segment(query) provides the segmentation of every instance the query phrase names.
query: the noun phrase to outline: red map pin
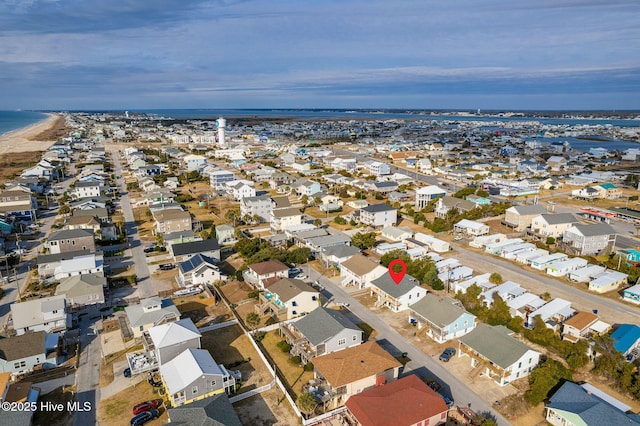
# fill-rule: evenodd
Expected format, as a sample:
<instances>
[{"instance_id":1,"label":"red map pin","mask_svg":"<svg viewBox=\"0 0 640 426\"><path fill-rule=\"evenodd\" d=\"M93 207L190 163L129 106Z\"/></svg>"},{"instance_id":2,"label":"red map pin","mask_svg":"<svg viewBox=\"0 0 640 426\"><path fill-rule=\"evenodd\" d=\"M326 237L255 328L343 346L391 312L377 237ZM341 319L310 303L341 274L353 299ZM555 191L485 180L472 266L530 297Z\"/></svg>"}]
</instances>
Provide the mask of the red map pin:
<instances>
[{"instance_id":1,"label":"red map pin","mask_svg":"<svg viewBox=\"0 0 640 426\"><path fill-rule=\"evenodd\" d=\"M407 269L407 265L403 260L399 259L395 259L390 262L388 266L388 270L389 274L394 282L398 285L402 280L406 274ZM400 265L400 271L396 272L394 268L395 265Z\"/></svg>"}]
</instances>

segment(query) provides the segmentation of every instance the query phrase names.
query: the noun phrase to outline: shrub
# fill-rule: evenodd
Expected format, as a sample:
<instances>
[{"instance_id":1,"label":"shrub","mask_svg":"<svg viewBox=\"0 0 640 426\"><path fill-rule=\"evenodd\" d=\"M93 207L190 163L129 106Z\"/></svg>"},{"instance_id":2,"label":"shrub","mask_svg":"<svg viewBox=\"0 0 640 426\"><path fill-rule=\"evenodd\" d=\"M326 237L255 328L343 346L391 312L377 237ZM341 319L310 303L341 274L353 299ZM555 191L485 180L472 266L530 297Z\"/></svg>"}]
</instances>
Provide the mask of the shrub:
<instances>
[{"instance_id":1,"label":"shrub","mask_svg":"<svg viewBox=\"0 0 640 426\"><path fill-rule=\"evenodd\" d=\"M289 361L290 363L295 364L300 364L301 360L302 359L298 356L294 356L289 359Z\"/></svg>"},{"instance_id":2,"label":"shrub","mask_svg":"<svg viewBox=\"0 0 640 426\"><path fill-rule=\"evenodd\" d=\"M254 336L254 340L257 342L261 342L264 338L266 336L266 332L264 331L259 331L261 332L256 332Z\"/></svg>"},{"instance_id":3,"label":"shrub","mask_svg":"<svg viewBox=\"0 0 640 426\"><path fill-rule=\"evenodd\" d=\"M281 340L283 341L278 342L276 346L283 352L287 353L290 352L291 348L291 345L288 344L286 340Z\"/></svg>"},{"instance_id":4,"label":"shrub","mask_svg":"<svg viewBox=\"0 0 640 426\"><path fill-rule=\"evenodd\" d=\"M260 291L259 290L255 290L248 293L248 297L253 299L258 300L259 298Z\"/></svg>"},{"instance_id":5,"label":"shrub","mask_svg":"<svg viewBox=\"0 0 640 426\"><path fill-rule=\"evenodd\" d=\"M303 366L304 370L305 371L313 371L314 369L313 363L309 362Z\"/></svg>"}]
</instances>

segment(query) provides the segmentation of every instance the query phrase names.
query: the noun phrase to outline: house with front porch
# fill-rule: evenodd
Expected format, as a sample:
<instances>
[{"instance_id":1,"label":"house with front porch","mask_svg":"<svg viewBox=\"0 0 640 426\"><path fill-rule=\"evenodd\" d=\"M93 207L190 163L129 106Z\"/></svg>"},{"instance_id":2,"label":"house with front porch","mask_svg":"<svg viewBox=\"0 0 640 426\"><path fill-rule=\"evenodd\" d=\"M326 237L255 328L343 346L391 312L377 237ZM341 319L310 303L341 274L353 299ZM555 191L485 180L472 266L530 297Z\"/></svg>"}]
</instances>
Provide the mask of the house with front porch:
<instances>
[{"instance_id":1,"label":"house with front porch","mask_svg":"<svg viewBox=\"0 0 640 426\"><path fill-rule=\"evenodd\" d=\"M384 349L376 341L370 341L344 350L323 355L312 359L314 367L314 378L307 387L307 391L315 396L317 401L321 403L327 408L335 408L343 405L350 397L368 389L383 385L398 378L400 367L403 365Z\"/></svg>"},{"instance_id":2,"label":"house with front porch","mask_svg":"<svg viewBox=\"0 0 640 426\"><path fill-rule=\"evenodd\" d=\"M495 326L479 323L473 331L459 338L459 345L458 356L466 356L470 358L473 369L467 377L473 382L481 374L503 387L516 379L526 377L535 369L539 362L540 353L532 349L512 336L513 332L503 326Z\"/></svg>"},{"instance_id":3,"label":"house with front porch","mask_svg":"<svg viewBox=\"0 0 640 426\"><path fill-rule=\"evenodd\" d=\"M160 366L160 373L165 391L168 396L171 407L176 407L211 396L222 393L230 394L234 392L236 381L234 376L221 364L217 364L208 350L188 348L167 363Z\"/></svg>"},{"instance_id":4,"label":"house with front porch","mask_svg":"<svg viewBox=\"0 0 640 426\"><path fill-rule=\"evenodd\" d=\"M0 373L9 373L13 376L25 373L32 371L36 368L49 368L57 366L55 349L57 346L58 338L58 334L48 334L44 331L35 331L7 338L0 339ZM7 401L4 394L4 389L0 389L0 397L3 401Z\"/></svg>"},{"instance_id":5,"label":"house with front porch","mask_svg":"<svg viewBox=\"0 0 640 426\"><path fill-rule=\"evenodd\" d=\"M365 288L372 281L378 278L382 275L387 272L387 268L385 268L380 264L361 254L356 254L341 264L340 271L340 276L343 277L342 284L344 287L353 285L361 289Z\"/></svg>"},{"instance_id":6,"label":"house with front porch","mask_svg":"<svg viewBox=\"0 0 640 426\"><path fill-rule=\"evenodd\" d=\"M0 193L0 215L7 219L12 218L18 221L30 223L34 222L37 218L37 201L36 199L29 190L17 190L7 190Z\"/></svg>"},{"instance_id":7,"label":"house with front porch","mask_svg":"<svg viewBox=\"0 0 640 426\"><path fill-rule=\"evenodd\" d=\"M562 339L574 343L582 339L588 338L592 335L598 335L607 331L610 327L610 325L600 320L596 313L585 311L580 311L565 321L562 326Z\"/></svg>"},{"instance_id":8,"label":"house with front porch","mask_svg":"<svg viewBox=\"0 0 640 426\"><path fill-rule=\"evenodd\" d=\"M179 273L176 279L180 287L184 288L201 285L212 285L219 282L224 278L216 264L216 260L199 253L181 262L180 261L178 271Z\"/></svg>"},{"instance_id":9,"label":"house with front porch","mask_svg":"<svg viewBox=\"0 0 640 426\"><path fill-rule=\"evenodd\" d=\"M131 305L125 307L125 312L130 326L133 332L134 338L141 338L144 332L155 326L162 324L179 320L181 316L179 311L170 298L166 298L162 299L156 295L149 298L141 300L139 304Z\"/></svg>"},{"instance_id":10,"label":"house with front porch","mask_svg":"<svg viewBox=\"0 0 640 426\"><path fill-rule=\"evenodd\" d=\"M465 310L459 301L453 299L448 297L442 297L429 293L416 303L409 305L409 322L420 330L426 329L426 335L439 343L443 343L455 339L468 333L474 329L476 325L476 317Z\"/></svg>"},{"instance_id":11,"label":"house with front porch","mask_svg":"<svg viewBox=\"0 0 640 426\"><path fill-rule=\"evenodd\" d=\"M539 204L533 205L524 205L512 206L505 211L505 216L503 221L505 225L515 229L516 232L521 232L530 227L534 218L546 212L546 206Z\"/></svg>"},{"instance_id":12,"label":"house with front porch","mask_svg":"<svg viewBox=\"0 0 640 426\"><path fill-rule=\"evenodd\" d=\"M256 312L260 315L270 314L279 321L291 319L311 312L319 307L321 300L319 291L312 287L308 284L301 280L288 278L283 278L270 285L264 292L259 294L259 301L255 308Z\"/></svg>"},{"instance_id":13,"label":"house with front porch","mask_svg":"<svg viewBox=\"0 0 640 426\"><path fill-rule=\"evenodd\" d=\"M419 281L407 273L399 283L394 282L387 271L381 276L370 282L370 295L375 295L377 299L375 303L375 307L386 307L395 312L399 312L409 309L409 305L417 302L427 295L427 290L421 287Z\"/></svg>"},{"instance_id":14,"label":"house with front porch","mask_svg":"<svg viewBox=\"0 0 640 426\"><path fill-rule=\"evenodd\" d=\"M283 278L288 278L289 272L289 267L280 261L278 260L269 260L258 263L249 265L247 270L243 272L243 277L245 281L258 289L263 290L270 285Z\"/></svg>"},{"instance_id":15,"label":"house with front porch","mask_svg":"<svg viewBox=\"0 0 640 426\"><path fill-rule=\"evenodd\" d=\"M17 335L21 335L27 332L40 331L44 331L48 333L53 333L59 331L64 331L71 326L71 316L68 312L68 307L64 295L58 295L10 304L11 315L13 322L13 327Z\"/></svg>"},{"instance_id":16,"label":"house with front porch","mask_svg":"<svg viewBox=\"0 0 640 426\"><path fill-rule=\"evenodd\" d=\"M167 363L183 352L187 349L200 349L202 336L190 318L186 318L173 322L167 323L152 327L147 332L148 338L145 337L145 345L147 350L154 353L153 358L157 361L159 366Z\"/></svg>"},{"instance_id":17,"label":"house with front porch","mask_svg":"<svg viewBox=\"0 0 640 426\"><path fill-rule=\"evenodd\" d=\"M363 331L338 310L323 307L319 307L297 321L284 322L279 325L280 334L284 336L288 343L292 346L291 355L300 357L304 364L319 356L343 350L361 344L364 338Z\"/></svg>"},{"instance_id":18,"label":"house with front porch","mask_svg":"<svg viewBox=\"0 0 640 426\"><path fill-rule=\"evenodd\" d=\"M565 230L578 223L578 221L574 215L569 213L545 214L541 214L533 218L531 224L531 232L545 238L548 237L558 238L562 236Z\"/></svg>"}]
</instances>

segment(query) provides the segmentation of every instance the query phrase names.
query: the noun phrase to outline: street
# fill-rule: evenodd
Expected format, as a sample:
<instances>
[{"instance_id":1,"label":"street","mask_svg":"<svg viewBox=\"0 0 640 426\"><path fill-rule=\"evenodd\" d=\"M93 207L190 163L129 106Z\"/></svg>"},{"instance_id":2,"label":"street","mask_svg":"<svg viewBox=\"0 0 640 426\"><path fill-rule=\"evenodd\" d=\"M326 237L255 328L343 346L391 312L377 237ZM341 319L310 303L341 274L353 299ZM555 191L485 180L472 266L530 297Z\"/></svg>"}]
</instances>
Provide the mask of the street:
<instances>
[{"instance_id":1,"label":"street","mask_svg":"<svg viewBox=\"0 0 640 426\"><path fill-rule=\"evenodd\" d=\"M435 378L443 385L443 389L448 388L449 394L455 401L456 405L469 407L477 413L489 413L496 418L499 425L510 425L508 421L498 413L494 411L489 403L476 394L452 374L440 363L426 354L407 340L376 315L349 294L340 286L335 284L312 268L302 268L309 270L311 282L317 280L334 299L349 305L348 309L359 318L377 331L376 340L395 357L405 352L410 360L402 371L402 375L414 373L424 378L429 377Z\"/></svg>"}]
</instances>

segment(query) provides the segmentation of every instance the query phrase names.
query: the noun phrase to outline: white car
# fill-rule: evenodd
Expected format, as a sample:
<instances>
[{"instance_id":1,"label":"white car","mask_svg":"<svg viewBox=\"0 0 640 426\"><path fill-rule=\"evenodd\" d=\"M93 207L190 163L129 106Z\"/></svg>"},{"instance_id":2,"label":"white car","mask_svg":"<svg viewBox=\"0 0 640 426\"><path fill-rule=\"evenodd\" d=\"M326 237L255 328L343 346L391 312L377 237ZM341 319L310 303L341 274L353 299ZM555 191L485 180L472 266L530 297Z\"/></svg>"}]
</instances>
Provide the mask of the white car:
<instances>
[{"instance_id":1,"label":"white car","mask_svg":"<svg viewBox=\"0 0 640 426\"><path fill-rule=\"evenodd\" d=\"M300 280L304 280L308 279L308 276L303 274L300 274L296 276L293 278Z\"/></svg>"}]
</instances>

